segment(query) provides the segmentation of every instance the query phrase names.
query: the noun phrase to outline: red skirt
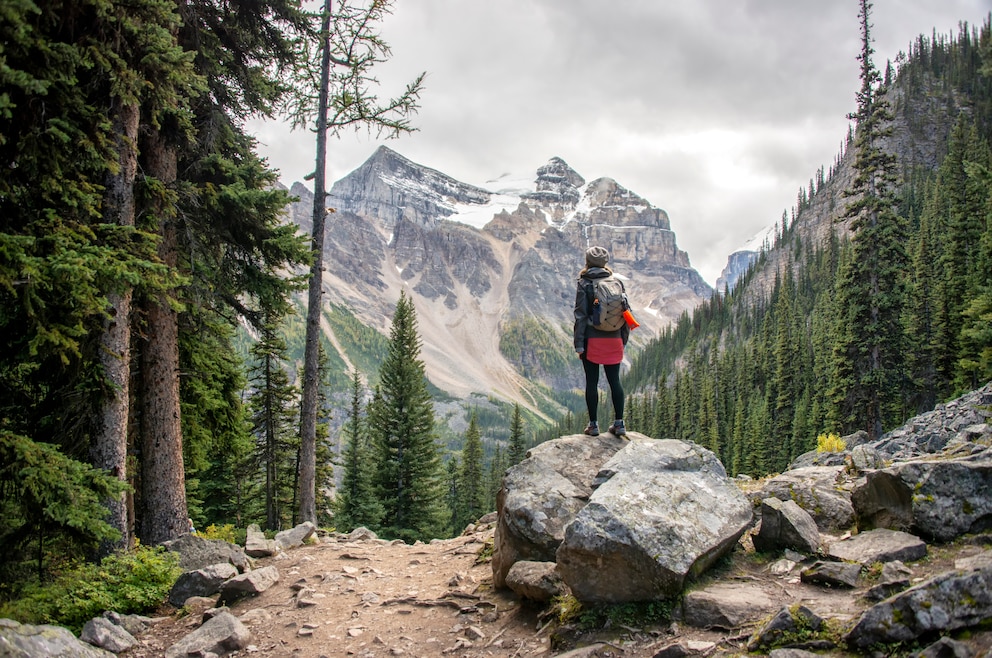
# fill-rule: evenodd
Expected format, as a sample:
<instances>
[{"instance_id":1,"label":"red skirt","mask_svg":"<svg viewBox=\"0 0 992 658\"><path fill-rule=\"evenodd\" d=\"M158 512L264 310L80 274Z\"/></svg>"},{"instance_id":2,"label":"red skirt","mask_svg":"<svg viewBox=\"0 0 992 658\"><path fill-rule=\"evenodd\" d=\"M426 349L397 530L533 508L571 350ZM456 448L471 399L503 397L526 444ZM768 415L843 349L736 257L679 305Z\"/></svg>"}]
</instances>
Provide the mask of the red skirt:
<instances>
[{"instance_id":1,"label":"red skirt","mask_svg":"<svg viewBox=\"0 0 992 658\"><path fill-rule=\"evenodd\" d=\"M586 359L592 363L603 365L609 365L618 364L622 362L624 354L624 347L622 338L618 337L590 337L587 341Z\"/></svg>"}]
</instances>

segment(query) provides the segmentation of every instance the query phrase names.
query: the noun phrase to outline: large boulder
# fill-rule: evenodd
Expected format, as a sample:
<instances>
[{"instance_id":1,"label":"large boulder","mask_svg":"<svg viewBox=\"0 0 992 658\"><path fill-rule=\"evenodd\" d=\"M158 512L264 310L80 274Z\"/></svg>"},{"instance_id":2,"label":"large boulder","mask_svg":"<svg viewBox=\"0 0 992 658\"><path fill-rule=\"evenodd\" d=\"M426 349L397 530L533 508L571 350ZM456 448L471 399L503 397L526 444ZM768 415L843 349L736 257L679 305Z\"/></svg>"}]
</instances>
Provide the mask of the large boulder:
<instances>
[{"instance_id":1,"label":"large boulder","mask_svg":"<svg viewBox=\"0 0 992 658\"><path fill-rule=\"evenodd\" d=\"M222 655L245 648L250 638L250 632L240 621L229 612L225 611L211 618L194 631L177 642L168 649L165 654L165 658L184 658L191 655L202 656L210 654Z\"/></svg>"},{"instance_id":2,"label":"large boulder","mask_svg":"<svg viewBox=\"0 0 992 658\"><path fill-rule=\"evenodd\" d=\"M170 591L168 599L170 604L178 608L183 606L188 598L195 596L206 597L217 593L224 582L238 575L237 569L233 565L226 563L219 563L204 568L183 573L176 581Z\"/></svg>"},{"instance_id":3,"label":"large boulder","mask_svg":"<svg viewBox=\"0 0 992 658\"><path fill-rule=\"evenodd\" d=\"M755 506L768 497L774 497L784 501L792 500L810 514L821 532L831 533L846 529L853 525L855 518L847 477L843 466L812 466L787 471L768 480L760 491L754 494Z\"/></svg>"},{"instance_id":4,"label":"large boulder","mask_svg":"<svg viewBox=\"0 0 992 658\"><path fill-rule=\"evenodd\" d=\"M250 562L241 547L222 540L211 540L192 534L186 534L174 540L164 542L163 546L168 550L178 553L180 557L180 567L185 571L201 569L219 563L230 563L241 573L250 570Z\"/></svg>"},{"instance_id":5,"label":"large boulder","mask_svg":"<svg viewBox=\"0 0 992 658\"><path fill-rule=\"evenodd\" d=\"M753 543L756 551L769 552L789 548L809 555L819 551L820 537L817 526L811 515L793 501L782 501L777 498L771 497L762 501L760 530L753 537Z\"/></svg>"},{"instance_id":6,"label":"large boulder","mask_svg":"<svg viewBox=\"0 0 992 658\"><path fill-rule=\"evenodd\" d=\"M630 433L630 442L604 465L598 479L605 480L593 493L588 503L565 528L564 538L556 554L559 572L577 600L592 602L621 602L669 598L680 593L687 578L697 576L734 547L752 521L752 506L727 475L716 455L698 445L676 440L654 440Z\"/></svg>"},{"instance_id":7,"label":"large boulder","mask_svg":"<svg viewBox=\"0 0 992 658\"><path fill-rule=\"evenodd\" d=\"M913 642L919 638L938 634L945 635L955 630L976 626L992 618L992 568L988 567L969 571L953 571L942 574L882 601L865 611L844 639L850 648L863 651L879 643Z\"/></svg>"},{"instance_id":8,"label":"large boulder","mask_svg":"<svg viewBox=\"0 0 992 658\"><path fill-rule=\"evenodd\" d=\"M82 641L75 637L67 628L51 625L32 625L24 624L8 619L0 619L0 656L7 658L34 658L42 656L57 656L61 658L114 658L115 654Z\"/></svg>"},{"instance_id":9,"label":"large boulder","mask_svg":"<svg viewBox=\"0 0 992 658\"><path fill-rule=\"evenodd\" d=\"M959 459L925 459L901 463L881 470L868 472L863 484L855 488L852 498L859 528L886 528L912 531L925 537L944 542L950 541L963 534L992 528L992 498L987 494L992 488L992 460L970 458Z\"/></svg>"},{"instance_id":10,"label":"large boulder","mask_svg":"<svg viewBox=\"0 0 992 658\"><path fill-rule=\"evenodd\" d=\"M531 449L527 458L507 471L497 498L498 519L494 532L494 552L492 563L495 587L504 588L506 576L513 564L520 560L554 562L556 552L564 537L564 529L585 505L592 493L595 479L603 464L614 454L626 445L626 441L605 432L596 437L572 435L545 442Z\"/></svg>"}]
</instances>

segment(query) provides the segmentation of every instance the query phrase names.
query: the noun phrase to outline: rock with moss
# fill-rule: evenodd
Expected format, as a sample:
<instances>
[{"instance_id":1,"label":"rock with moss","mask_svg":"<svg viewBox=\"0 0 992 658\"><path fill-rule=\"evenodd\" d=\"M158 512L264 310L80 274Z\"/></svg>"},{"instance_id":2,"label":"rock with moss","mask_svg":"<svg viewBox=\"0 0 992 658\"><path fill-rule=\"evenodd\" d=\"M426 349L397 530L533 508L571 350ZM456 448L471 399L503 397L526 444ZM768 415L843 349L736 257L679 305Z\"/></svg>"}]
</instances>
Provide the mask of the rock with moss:
<instances>
[{"instance_id":1,"label":"rock with moss","mask_svg":"<svg viewBox=\"0 0 992 658\"><path fill-rule=\"evenodd\" d=\"M753 494L752 499L756 507L763 500L769 497L774 497L784 501L792 500L812 516L820 532L831 533L851 528L855 519L854 509L851 502L850 490L853 486L842 465L835 466L814 466L790 470L768 480L761 489Z\"/></svg>"},{"instance_id":2,"label":"rock with moss","mask_svg":"<svg viewBox=\"0 0 992 658\"><path fill-rule=\"evenodd\" d=\"M992 497L988 496L988 491L992 490L992 457L985 455L954 459L933 458L900 463L881 470L866 473L865 482L854 489L852 499L859 528L887 528L910 531L940 542L948 542L964 534L985 529L992 514Z\"/></svg>"},{"instance_id":3,"label":"rock with moss","mask_svg":"<svg viewBox=\"0 0 992 658\"><path fill-rule=\"evenodd\" d=\"M932 634L945 634L961 629L977 626L992 617L992 566L970 571L952 571L941 574L876 604L864 612L843 639L851 649L864 651L877 644L907 643Z\"/></svg>"},{"instance_id":4,"label":"rock with moss","mask_svg":"<svg viewBox=\"0 0 992 658\"><path fill-rule=\"evenodd\" d=\"M766 650L772 647L797 644L808 640L823 627L824 621L821 617L807 607L799 605L792 607L785 607L781 609L748 639L747 650L753 652Z\"/></svg>"}]
</instances>

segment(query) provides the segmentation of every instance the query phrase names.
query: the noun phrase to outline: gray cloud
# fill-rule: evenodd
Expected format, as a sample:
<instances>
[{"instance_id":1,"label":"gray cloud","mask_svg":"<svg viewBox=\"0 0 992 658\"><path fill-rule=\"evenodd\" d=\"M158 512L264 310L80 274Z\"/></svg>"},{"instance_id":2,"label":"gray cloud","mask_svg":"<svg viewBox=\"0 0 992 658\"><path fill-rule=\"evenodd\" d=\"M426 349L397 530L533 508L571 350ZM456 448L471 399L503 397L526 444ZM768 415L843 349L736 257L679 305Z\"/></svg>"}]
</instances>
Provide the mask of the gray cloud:
<instances>
[{"instance_id":1,"label":"gray cloud","mask_svg":"<svg viewBox=\"0 0 992 658\"><path fill-rule=\"evenodd\" d=\"M465 181L480 184L504 172L532 172L554 155L562 157L588 180L607 175L669 213L680 244L702 275L713 284L729 253L761 229L778 220L820 166L829 166L840 149L858 86L860 40L856 0L696 0L689 2L622 0L608 4L597 0L411 0L396 3L395 13L382 24L382 35L392 48L392 58L377 74L383 96L394 94L422 70L428 74L419 114L413 120L419 131L387 143L406 157ZM874 3L875 63L881 68L920 35L957 33L959 22L981 23L989 13L988 0L880 0ZM284 183L302 179L313 167L313 133L290 131L278 122L252 123L269 163L281 170ZM329 176L334 181L361 164L381 142L362 132L329 142Z\"/></svg>"}]
</instances>

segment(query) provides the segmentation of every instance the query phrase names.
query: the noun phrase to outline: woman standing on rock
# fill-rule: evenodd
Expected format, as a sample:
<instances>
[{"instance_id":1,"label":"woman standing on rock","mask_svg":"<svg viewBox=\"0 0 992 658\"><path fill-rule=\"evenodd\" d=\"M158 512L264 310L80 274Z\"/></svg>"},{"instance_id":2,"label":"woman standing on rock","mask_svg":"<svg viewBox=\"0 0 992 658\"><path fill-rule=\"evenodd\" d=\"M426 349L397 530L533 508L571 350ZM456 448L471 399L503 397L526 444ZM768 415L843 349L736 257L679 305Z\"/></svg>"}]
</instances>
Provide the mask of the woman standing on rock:
<instances>
[{"instance_id":1,"label":"woman standing on rock","mask_svg":"<svg viewBox=\"0 0 992 658\"><path fill-rule=\"evenodd\" d=\"M603 367L610 389L615 419L607 431L617 436L626 435L623 418L625 398L620 381L620 368L630 328L621 316L620 325L616 327L615 295L618 290L622 306L619 312L626 311L626 299L623 293L623 285L608 267L609 252L601 246L592 246L585 253L586 266L579 272L574 312L574 347L582 362L585 375L585 398L590 422L583 433L592 436L600 434L598 424L598 389L600 366Z\"/></svg>"}]
</instances>

